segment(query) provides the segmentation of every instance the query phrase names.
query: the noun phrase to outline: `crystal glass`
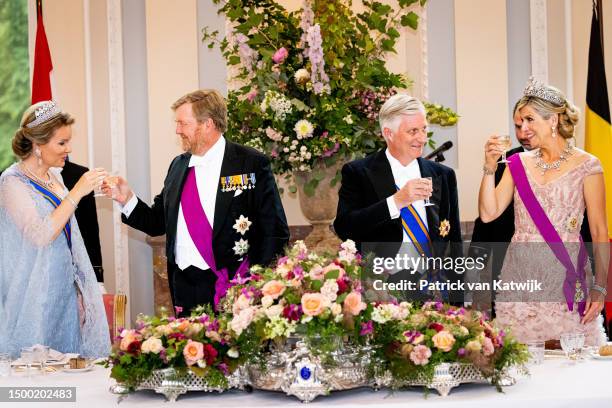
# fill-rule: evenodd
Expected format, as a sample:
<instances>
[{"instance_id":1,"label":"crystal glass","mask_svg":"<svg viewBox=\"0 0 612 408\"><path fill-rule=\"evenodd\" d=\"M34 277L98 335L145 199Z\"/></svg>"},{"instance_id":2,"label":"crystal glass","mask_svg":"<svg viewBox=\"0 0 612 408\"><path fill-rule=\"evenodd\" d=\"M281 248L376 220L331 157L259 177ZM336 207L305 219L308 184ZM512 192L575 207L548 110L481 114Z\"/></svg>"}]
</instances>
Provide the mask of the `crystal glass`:
<instances>
[{"instance_id":1,"label":"crystal glass","mask_svg":"<svg viewBox=\"0 0 612 408\"><path fill-rule=\"evenodd\" d=\"M32 376L31 375L31 370L32 364L34 361L34 352L32 348L30 347L23 347L25 348L21 348L21 352L20 356L21 360L26 366L26 372L28 377Z\"/></svg>"},{"instance_id":2,"label":"crystal glass","mask_svg":"<svg viewBox=\"0 0 612 408\"><path fill-rule=\"evenodd\" d=\"M103 191L102 188L104 181L110 176L106 175L108 176L103 176L98 179L96 185L94 189L94 197L106 197L106 196ZM102 168L96 168L96 170L105 170Z\"/></svg>"},{"instance_id":3,"label":"crystal glass","mask_svg":"<svg viewBox=\"0 0 612 408\"><path fill-rule=\"evenodd\" d=\"M570 360L575 361L577 358L579 353L584 345L585 337L583 333L574 332L572 333L565 333L561 334L560 339L561 346L566 355Z\"/></svg>"},{"instance_id":4,"label":"crystal glass","mask_svg":"<svg viewBox=\"0 0 612 408\"><path fill-rule=\"evenodd\" d=\"M109 197L114 199L117 195L118 191L119 176L115 174L111 174L104 179L103 184L107 185L110 188L111 192L111 197Z\"/></svg>"},{"instance_id":5,"label":"crystal glass","mask_svg":"<svg viewBox=\"0 0 612 408\"><path fill-rule=\"evenodd\" d=\"M530 356L528 364L533 365L537 365L542 364L544 360L545 350L545 341L529 341L525 344L527 345Z\"/></svg>"},{"instance_id":6,"label":"crystal glass","mask_svg":"<svg viewBox=\"0 0 612 408\"><path fill-rule=\"evenodd\" d=\"M51 349L47 346L39 345L31 347L33 351L34 357L34 362L40 363L42 375L46 374L46 363L49 357L49 351Z\"/></svg>"},{"instance_id":7,"label":"crystal glass","mask_svg":"<svg viewBox=\"0 0 612 408\"><path fill-rule=\"evenodd\" d=\"M436 204L431 203L428 196L424 201L424 205L425 207L429 206L433 206ZM424 177L425 180L427 180L429 185L432 186L432 177Z\"/></svg>"},{"instance_id":8,"label":"crystal glass","mask_svg":"<svg viewBox=\"0 0 612 408\"><path fill-rule=\"evenodd\" d=\"M6 377L10 375L10 371L11 367L10 368L11 360L10 355L6 353L0 353L0 377Z\"/></svg>"},{"instance_id":9,"label":"crystal glass","mask_svg":"<svg viewBox=\"0 0 612 408\"><path fill-rule=\"evenodd\" d=\"M497 138L498 143L500 144L503 150L502 154L501 159L498 163L509 163L509 162L506 157L506 151L510 149L512 144L511 139L509 135L499 135Z\"/></svg>"}]
</instances>

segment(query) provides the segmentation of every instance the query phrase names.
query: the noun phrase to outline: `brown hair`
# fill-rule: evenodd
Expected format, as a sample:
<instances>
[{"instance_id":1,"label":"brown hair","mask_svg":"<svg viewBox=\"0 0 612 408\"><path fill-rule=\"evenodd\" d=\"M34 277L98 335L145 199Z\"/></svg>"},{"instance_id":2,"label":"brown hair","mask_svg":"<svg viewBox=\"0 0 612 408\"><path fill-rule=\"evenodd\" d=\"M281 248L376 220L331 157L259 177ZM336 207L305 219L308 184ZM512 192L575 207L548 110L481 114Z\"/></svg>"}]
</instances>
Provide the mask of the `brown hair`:
<instances>
[{"instance_id":1,"label":"brown hair","mask_svg":"<svg viewBox=\"0 0 612 408\"><path fill-rule=\"evenodd\" d=\"M209 118L212 120L217 130L221 132L225 132L227 128L227 109L225 100L221 94L217 91L212 89L202 89L186 94L173 103L171 108L174 111L184 104L191 103L193 113L198 122L202 122Z\"/></svg>"},{"instance_id":2,"label":"brown hair","mask_svg":"<svg viewBox=\"0 0 612 408\"><path fill-rule=\"evenodd\" d=\"M34 143L41 145L47 144L59 128L74 124L74 118L67 113L61 112L50 119L34 127L27 127L26 125L35 120L35 111L43 105L49 103L49 101L42 101L31 106L23 113L19 128L15 133L12 142L12 149L15 155L22 159L27 158L32 152Z\"/></svg>"}]
</instances>

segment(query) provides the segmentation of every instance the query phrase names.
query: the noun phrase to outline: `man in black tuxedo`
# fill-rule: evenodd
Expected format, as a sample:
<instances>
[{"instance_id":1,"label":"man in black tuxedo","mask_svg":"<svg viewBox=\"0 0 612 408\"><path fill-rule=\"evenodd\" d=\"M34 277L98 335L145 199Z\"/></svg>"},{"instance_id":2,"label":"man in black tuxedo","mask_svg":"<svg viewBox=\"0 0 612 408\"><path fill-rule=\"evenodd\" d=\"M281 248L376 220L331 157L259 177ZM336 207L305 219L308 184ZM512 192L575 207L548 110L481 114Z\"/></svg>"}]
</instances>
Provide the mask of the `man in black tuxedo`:
<instances>
[{"instance_id":1,"label":"man in black tuxedo","mask_svg":"<svg viewBox=\"0 0 612 408\"><path fill-rule=\"evenodd\" d=\"M427 252L423 247L429 243L416 239L422 231L408 231L403 227L404 215L409 208L418 225L423 225L431 242L431 255L444 258L450 245L450 256L455 258L461 255L461 235L456 178L454 171L446 166L421 158L427 137L426 109L418 99L400 93L390 98L382 107L379 114L379 122L387 147L365 158L348 163L343 167L337 214L334 225L335 230L342 240L351 239L355 241L359 250L372 251L378 256L394 257L403 242L412 250L412 244L418 253ZM389 280L408 279L414 280L417 275L414 271L404 270L393 275ZM446 278L450 280L461 280L461 276L447 270ZM462 303L462 293L453 292L452 301ZM427 197L434 206L425 206L424 201ZM367 247L362 249L363 243L370 243ZM430 182L425 177L432 177Z\"/></svg>"},{"instance_id":2,"label":"man in black tuxedo","mask_svg":"<svg viewBox=\"0 0 612 408\"><path fill-rule=\"evenodd\" d=\"M113 193L107 185L104 190L122 205L123 222L152 236L166 235L166 249L170 290L173 302L182 316L188 315L192 308L201 304L212 304L215 295L218 271L226 270L230 280L247 259L250 264L268 264L280 253L288 242L289 234L286 218L268 158L256 150L227 141L222 134L227 128L227 110L224 98L215 90L198 90L183 96L172 105L176 123L176 134L180 136L185 152L171 162L161 193L156 196L151 207L135 196L124 179L120 178ZM190 205L185 203L186 194L193 194L199 214L204 214L201 219L191 216ZM207 244L215 258L211 261L200 243L212 238ZM211 227L212 232L203 236Z\"/></svg>"},{"instance_id":3,"label":"man in black tuxedo","mask_svg":"<svg viewBox=\"0 0 612 408\"><path fill-rule=\"evenodd\" d=\"M79 228L98 282L104 282L98 220L94 193L92 192L81 199L75 214ZM64 183L68 190L71 190L85 172L89 170L88 168L77 164L67 160L61 172Z\"/></svg>"}]
</instances>

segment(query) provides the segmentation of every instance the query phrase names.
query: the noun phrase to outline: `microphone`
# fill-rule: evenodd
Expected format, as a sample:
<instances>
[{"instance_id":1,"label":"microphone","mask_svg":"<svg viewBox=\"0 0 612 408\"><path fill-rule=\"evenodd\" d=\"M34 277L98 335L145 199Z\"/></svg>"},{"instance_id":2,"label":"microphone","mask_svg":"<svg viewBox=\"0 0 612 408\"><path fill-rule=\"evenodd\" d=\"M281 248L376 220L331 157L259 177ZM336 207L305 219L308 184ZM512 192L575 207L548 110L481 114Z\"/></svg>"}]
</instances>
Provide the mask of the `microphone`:
<instances>
[{"instance_id":1,"label":"microphone","mask_svg":"<svg viewBox=\"0 0 612 408\"><path fill-rule=\"evenodd\" d=\"M445 158L443 154L446 150L447 151L453 147L453 143L450 141L446 141L446 142L428 154L424 157L425 159L429 160L433 158L435 162L442 162L446 159Z\"/></svg>"}]
</instances>

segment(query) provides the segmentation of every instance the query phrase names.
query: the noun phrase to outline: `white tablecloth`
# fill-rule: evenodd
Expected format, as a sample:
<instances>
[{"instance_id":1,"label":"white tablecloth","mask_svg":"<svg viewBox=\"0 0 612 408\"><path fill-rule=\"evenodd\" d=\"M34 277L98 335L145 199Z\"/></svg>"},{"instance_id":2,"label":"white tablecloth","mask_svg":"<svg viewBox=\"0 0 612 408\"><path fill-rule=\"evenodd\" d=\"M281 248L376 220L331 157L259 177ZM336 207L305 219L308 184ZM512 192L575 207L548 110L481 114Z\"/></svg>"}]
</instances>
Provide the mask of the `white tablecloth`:
<instances>
[{"instance_id":1,"label":"white tablecloth","mask_svg":"<svg viewBox=\"0 0 612 408\"><path fill-rule=\"evenodd\" d=\"M520 378L514 386L504 387L504 393L498 393L493 386L481 384L467 384L453 389L448 397L440 397L434 389L425 399L422 389L415 389L391 392L387 390L375 391L364 389L338 392L315 399L311 404L320 407L377 407L382 405L386 407L426 407L473 408L477 407L494 408L532 408L557 407L580 408L595 407L612 408L612 361L591 360L572 365L560 359L546 360L543 365L531 367L531 377ZM77 403L49 404L53 406L106 407L117 405L117 396L107 391L114 380L109 378L109 370L97 366L91 372L77 373L56 372L45 376L33 375L29 380L22 372L8 377L0 377L0 387L17 386L76 386ZM136 406L151 407L165 407L190 405L211 406L227 408L235 407L302 406L298 400L278 393L258 391L251 393L232 391L221 394L203 393L188 393L180 397L175 404L166 404L163 396L150 391L140 391L130 395L121 402L121 408ZM29 405L16 402L16 407L24 407ZM2 408L11 404L1 403Z\"/></svg>"}]
</instances>

